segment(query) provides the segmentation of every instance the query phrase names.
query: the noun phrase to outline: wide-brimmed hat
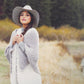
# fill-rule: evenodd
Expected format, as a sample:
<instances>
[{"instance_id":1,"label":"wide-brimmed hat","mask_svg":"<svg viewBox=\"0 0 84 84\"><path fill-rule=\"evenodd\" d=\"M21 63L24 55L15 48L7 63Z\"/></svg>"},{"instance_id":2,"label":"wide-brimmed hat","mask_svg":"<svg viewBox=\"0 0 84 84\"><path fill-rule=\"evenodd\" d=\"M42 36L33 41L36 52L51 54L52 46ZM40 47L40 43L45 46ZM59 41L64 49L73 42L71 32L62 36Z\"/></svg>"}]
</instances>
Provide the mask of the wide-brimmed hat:
<instances>
[{"instance_id":1,"label":"wide-brimmed hat","mask_svg":"<svg viewBox=\"0 0 84 84\"><path fill-rule=\"evenodd\" d=\"M39 20L39 13L35 10L30 7L32 6L26 5L23 7L18 6L14 8L12 14L12 18L15 24L22 26L22 25L19 20L20 14L21 12L26 10L26 11L30 12L33 16L34 19L32 27L36 28L38 26Z\"/></svg>"}]
</instances>

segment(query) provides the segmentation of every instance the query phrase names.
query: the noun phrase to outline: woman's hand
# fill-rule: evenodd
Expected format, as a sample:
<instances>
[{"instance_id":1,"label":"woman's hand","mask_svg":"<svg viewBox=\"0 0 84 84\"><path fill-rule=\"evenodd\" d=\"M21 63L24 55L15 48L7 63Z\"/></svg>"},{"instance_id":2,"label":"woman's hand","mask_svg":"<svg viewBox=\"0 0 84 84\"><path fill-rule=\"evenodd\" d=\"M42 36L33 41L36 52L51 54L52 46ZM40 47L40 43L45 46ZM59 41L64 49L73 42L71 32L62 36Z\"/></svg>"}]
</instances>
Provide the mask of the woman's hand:
<instances>
[{"instance_id":1,"label":"woman's hand","mask_svg":"<svg viewBox=\"0 0 84 84\"><path fill-rule=\"evenodd\" d=\"M24 40L24 36L21 34L20 34L17 39L17 43L19 43Z\"/></svg>"},{"instance_id":2,"label":"woman's hand","mask_svg":"<svg viewBox=\"0 0 84 84\"><path fill-rule=\"evenodd\" d=\"M17 35L13 37L12 42L13 45L17 42L18 36L19 35Z\"/></svg>"}]
</instances>

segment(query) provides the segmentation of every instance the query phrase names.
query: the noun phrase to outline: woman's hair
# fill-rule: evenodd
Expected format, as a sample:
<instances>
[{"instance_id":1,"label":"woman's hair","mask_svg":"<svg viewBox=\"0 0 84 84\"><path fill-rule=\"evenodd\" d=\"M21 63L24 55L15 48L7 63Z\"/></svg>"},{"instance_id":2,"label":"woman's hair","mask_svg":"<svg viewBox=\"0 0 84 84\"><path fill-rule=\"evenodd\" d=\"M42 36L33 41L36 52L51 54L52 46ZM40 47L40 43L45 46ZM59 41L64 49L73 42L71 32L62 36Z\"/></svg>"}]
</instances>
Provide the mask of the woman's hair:
<instances>
[{"instance_id":1,"label":"woman's hair","mask_svg":"<svg viewBox=\"0 0 84 84\"><path fill-rule=\"evenodd\" d=\"M30 14L31 18L31 21L26 28L25 27L23 34L22 32L23 36L27 31L29 29L33 26L33 23L34 19L32 14L28 11L26 11ZM20 18L21 12L23 12L22 10L19 15L19 22L21 25Z\"/></svg>"}]
</instances>

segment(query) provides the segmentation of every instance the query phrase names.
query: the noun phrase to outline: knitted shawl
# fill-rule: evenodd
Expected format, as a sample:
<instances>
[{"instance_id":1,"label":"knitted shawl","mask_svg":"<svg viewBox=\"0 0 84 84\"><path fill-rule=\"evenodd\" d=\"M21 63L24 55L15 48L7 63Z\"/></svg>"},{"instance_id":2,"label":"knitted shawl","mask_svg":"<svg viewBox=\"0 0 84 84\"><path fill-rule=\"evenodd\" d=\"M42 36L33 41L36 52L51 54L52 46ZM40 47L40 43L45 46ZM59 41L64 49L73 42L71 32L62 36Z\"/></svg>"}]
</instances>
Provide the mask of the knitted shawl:
<instances>
[{"instance_id":1,"label":"knitted shawl","mask_svg":"<svg viewBox=\"0 0 84 84\"><path fill-rule=\"evenodd\" d=\"M14 50L14 48L16 45L17 44L19 48L18 53L19 51L19 58L20 62L19 60L20 67L22 70L27 66L25 65L30 64L34 70L36 72L40 74L39 67L38 69L38 64L39 50L39 35L36 29L35 28L31 28L28 30L27 31L24 36L24 41L19 42L21 43L16 43L14 46L12 43L12 37L16 35L18 30L23 28L18 28L20 29L16 29L12 32L9 44L5 50L5 53L4 53L8 60L11 66L12 60L11 61L12 57L12 53ZM11 69L11 74L12 72L12 67Z\"/></svg>"}]
</instances>

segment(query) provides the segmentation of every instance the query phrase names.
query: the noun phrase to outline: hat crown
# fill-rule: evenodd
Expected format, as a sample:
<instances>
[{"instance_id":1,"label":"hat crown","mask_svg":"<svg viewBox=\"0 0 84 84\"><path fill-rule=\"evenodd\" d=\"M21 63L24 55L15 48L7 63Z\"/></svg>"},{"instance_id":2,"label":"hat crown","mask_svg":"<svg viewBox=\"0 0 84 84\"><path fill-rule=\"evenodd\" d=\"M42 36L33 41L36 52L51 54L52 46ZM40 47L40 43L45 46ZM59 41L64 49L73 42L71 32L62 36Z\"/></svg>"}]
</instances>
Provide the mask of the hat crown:
<instances>
[{"instance_id":1,"label":"hat crown","mask_svg":"<svg viewBox=\"0 0 84 84\"><path fill-rule=\"evenodd\" d=\"M26 5L22 8L28 10L32 10L31 6L27 5Z\"/></svg>"}]
</instances>

